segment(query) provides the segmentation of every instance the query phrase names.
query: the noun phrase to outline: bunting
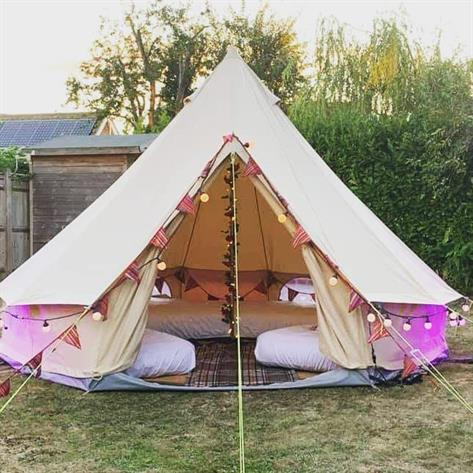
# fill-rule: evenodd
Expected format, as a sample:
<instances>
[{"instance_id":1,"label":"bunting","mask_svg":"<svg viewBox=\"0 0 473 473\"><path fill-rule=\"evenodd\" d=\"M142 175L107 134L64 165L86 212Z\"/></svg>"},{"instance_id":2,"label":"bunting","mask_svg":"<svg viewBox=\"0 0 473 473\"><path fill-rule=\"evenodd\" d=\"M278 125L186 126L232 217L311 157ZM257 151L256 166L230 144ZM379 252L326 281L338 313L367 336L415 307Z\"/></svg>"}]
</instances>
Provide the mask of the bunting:
<instances>
[{"instance_id":1,"label":"bunting","mask_svg":"<svg viewBox=\"0 0 473 473\"><path fill-rule=\"evenodd\" d=\"M205 179L208 175L212 166L213 162L213 159L207 163L200 176L200 177Z\"/></svg>"},{"instance_id":2,"label":"bunting","mask_svg":"<svg viewBox=\"0 0 473 473\"><path fill-rule=\"evenodd\" d=\"M401 376L402 381L403 380L410 376L418 367L414 360L406 355L404 358L403 364L403 368Z\"/></svg>"},{"instance_id":3,"label":"bunting","mask_svg":"<svg viewBox=\"0 0 473 473\"><path fill-rule=\"evenodd\" d=\"M109 298L108 294L106 295L105 295L95 303L94 307L94 311L98 312L102 314L103 318L102 320L106 320L107 316L109 302Z\"/></svg>"},{"instance_id":4,"label":"bunting","mask_svg":"<svg viewBox=\"0 0 473 473\"><path fill-rule=\"evenodd\" d=\"M164 249L168 243L168 238L165 232L164 228L161 227L156 233L152 239L151 239L150 243L154 246L161 249Z\"/></svg>"},{"instance_id":5,"label":"bunting","mask_svg":"<svg viewBox=\"0 0 473 473\"><path fill-rule=\"evenodd\" d=\"M267 288L265 282L266 281L261 281L253 290L258 292L262 294L267 294Z\"/></svg>"},{"instance_id":6,"label":"bunting","mask_svg":"<svg viewBox=\"0 0 473 473\"><path fill-rule=\"evenodd\" d=\"M288 288L288 299L291 303L293 301L298 294L298 291L294 290L295 289Z\"/></svg>"},{"instance_id":7,"label":"bunting","mask_svg":"<svg viewBox=\"0 0 473 473\"><path fill-rule=\"evenodd\" d=\"M350 313L360 306L364 301L359 295L356 291L352 290L350 294L350 299L349 303L348 312Z\"/></svg>"},{"instance_id":8,"label":"bunting","mask_svg":"<svg viewBox=\"0 0 473 473\"><path fill-rule=\"evenodd\" d=\"M186 271L184 268L180 268L175 272L175 276L178 281L182 284L184 284L186 280Z\"/></svg>"},{"instance_id":9,"label":"bunting","mask_svg":"<svg viewBox=\"0 0 473 473\"><path fill-rule=\"evenodd\" d=\"M139 268L137 263L135 260L134 262L130 264L130 266L126 269L124 273L124 277L138 283L140 282Z\"/></svg>"},{"instance_id":10,"label":"bunting","mask_svg":"<svg viewBox=\"0 0 473 473\"><path fill-rule=\"evenodd\" d=\"M250 157L246 165L242 175L244 177L261 175L262 173L261 169L253 159L254 158Z\"/></svg>"},{"instance_id":11,"label":"bunting","mask_svg":"<svg viewBox=\"0 0 473 473\"><path fill-rule=\"evenodd\" d=\"M301 225L298 225L298 226L295 233L293 237L292 244L293 248L296 248L301 245L310 242L311 240L309 236L305 231Z\"/></svg>"},{"instance_id":12,"label":"bunting","mask_svg":"<svg viewBox=\"0 0 473 473\"><path fill-rule=\"evenodd\" d=\"M199 286L195 279L191 277L188 277L184 290L184 292L186 292L195 288Z\"/></svg>"},{"instance_id":13,"label":"bunting","mask_svg":"<svg viewBox=\"0 0 473 473\"><path fill-rule=\"evenodd\" d=\"M389 332L387 331L379 317L375 318L377 319L371 324L371 327L372 331L367 343L372 343L382 338L389 336Z\"/></svg>"},{"instance_id":14,"label":"bunting","mask_svg":"<svg viewBox=\"0 0 473 473\"><path fill-rule=\"evenodd\" d=\"M180 202L177 208L181 212L193 215L195 215L196 211L193 199L188 195L186 195Z\"/></svg>"},{"instance_id":15,"label":"bunting","mask_svg":"<svg viewBox=\"0 0 473 473\"><path fill-rule=\"evenodd\" d=\"M41 376L42 353L42 350L24 365L27 366L33 371L37 370L36 371L34 376L38 378Z\"/></svg>"},{"instance_id":16,"label":"bunting","mask_svg":"<svg viewBox=\"0 0 473 473\"><path fill-rule=\"evenodd\" d=\"M163 278L157 278L155 282L155 286L157 290L158 290L161 294L163 289L164 283L165 282Z\"/></svg>"},{"instance_id":17,"label":"bunting","mask_svg":"<svg viewBox=\"0 0 473 473\"><path fill-rule=\"evenodd\" d=\"M219 298L210 294L207 295L207 300L210 301L218 301L219 299Z\"/></svg>"},{"instance_id":18,"label":"bunting","mask_svg":"<svg viewBox=\"0 0 473 473\"><path fill-rule=\"evenodd\" d=\"M224 135L223 138L224 144L228 143L233 141L234 136L233 133L229 133L231 134Z\"/></svg>"},{"instance_id":19,"label":"bunting","mask_svg":"<svg viewBox=\"0 0 473 473\"><path fill-rule=\"evenodd\" d=\"M76 326L74 324L73 326L62 333L58 338L62 338L62 341L76 348L81 349L81 345L78 331Z\"/></svg>"},{"instance_id":20,"label":"bunting","mask_svg":"<svg viewBox=\"0 0 473 473\"><path fill-rule=\"evenodd\" d=\"M8 378L0 384L0 397L5 397L9 395L11 388L11 383L10 378Z\"/></svg>"}]
</instances>

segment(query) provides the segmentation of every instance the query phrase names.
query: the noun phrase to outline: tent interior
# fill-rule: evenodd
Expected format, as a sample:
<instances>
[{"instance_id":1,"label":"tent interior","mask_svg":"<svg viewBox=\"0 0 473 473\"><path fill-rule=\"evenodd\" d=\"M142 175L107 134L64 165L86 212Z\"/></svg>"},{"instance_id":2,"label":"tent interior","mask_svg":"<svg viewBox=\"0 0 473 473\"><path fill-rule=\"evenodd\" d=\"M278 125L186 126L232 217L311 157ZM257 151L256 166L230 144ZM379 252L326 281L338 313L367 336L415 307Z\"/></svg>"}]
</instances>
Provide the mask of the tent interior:
<instances>
[{"instance_id":1,"label":"tent interior","mask_svg":"<svg viewBox=\"0 0 473 473\"><path fill-rule=\"evenodd\" d=\"M62 342L43 360L42 377L85 389L233 389L237 383L237 361L236 340L229 335L229 325L222 321L221 308L228 290L225 280L226 267L222 259L228 244L225 231L228 227L228 185L225 180L230 159L229 154L220 160L207 178L203 179L190 190L194 205L194 213L172 212L165 228L169 242L161 250L150 244L138 257L139 281L125 280L117 288L110 287L105 320L95 320L90 314L78 323L81 350ZM245 177L241 175L248 159L247 155L237 158L241 173L236 182L238 233L238 268L240 303L240 334L242 338L242 365L243 383L246 389L257 388L372 384L371 368L374 364L385 372L398 373L403 364L404 352L390 336L368 344L371 329L363 305L349 311L351 288L340 276L333 282L334 270L311 242L294 247L293 240L298 223L286 211L283 199L274 192L263 174ZM5 317L9 333L0 340L0 354L13 363L25 363L70 324L70 319L61 318L65 312L81 312L82 307L44 306L18 306L9 309L18 317ZM446 351L444 332L446 311L442 306L392 304L391 311L410 315L431 313L432 328L426 337L420 319L406 336L432 360L440 358ZM34 320L21 320L21 315L46 319L52 330L46 330ZM209 196L208 202L200 198L203 192ZM157 262L165 262L167 267L159 269ZM392 322L400 328L401 319Z\"/></svg>"}]
</instances>

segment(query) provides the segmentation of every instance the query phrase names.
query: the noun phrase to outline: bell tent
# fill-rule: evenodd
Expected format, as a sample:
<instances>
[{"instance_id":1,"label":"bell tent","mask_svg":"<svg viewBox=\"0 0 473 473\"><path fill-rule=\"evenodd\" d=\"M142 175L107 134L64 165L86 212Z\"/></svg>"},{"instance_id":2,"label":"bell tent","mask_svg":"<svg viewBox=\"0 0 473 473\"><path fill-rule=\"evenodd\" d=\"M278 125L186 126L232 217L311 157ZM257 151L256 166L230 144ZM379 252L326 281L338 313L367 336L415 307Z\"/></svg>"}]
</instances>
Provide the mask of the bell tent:
<instances>
[{"instance_id":1,"label":"bell tent","mask_svg":"<svg viewBox=\"0 0 473 473\"><path fill-rule=\"evenodd\" d=\"M0 284L0 295L4 306L0 356L18 369L40 371L41 377L87 390L126 389L230 389L237 383L233 361L234 336L240 336L243 344L243 378L246 389L373 384L376 380L399 376L409 359L413 367L443 359L447 350L444 331L448 313L447 304L462 297L421 260L348 189L294 127L278 105L278 99L263 84L232 47L221 63L186 103L182 110L122 177L59 234ZM211 370L212 361L223 366L217 373ZM308 296L298 303L296 295L306 292ZM284 289L288 300L280 301Z\"/></svg>"}]
</instances>

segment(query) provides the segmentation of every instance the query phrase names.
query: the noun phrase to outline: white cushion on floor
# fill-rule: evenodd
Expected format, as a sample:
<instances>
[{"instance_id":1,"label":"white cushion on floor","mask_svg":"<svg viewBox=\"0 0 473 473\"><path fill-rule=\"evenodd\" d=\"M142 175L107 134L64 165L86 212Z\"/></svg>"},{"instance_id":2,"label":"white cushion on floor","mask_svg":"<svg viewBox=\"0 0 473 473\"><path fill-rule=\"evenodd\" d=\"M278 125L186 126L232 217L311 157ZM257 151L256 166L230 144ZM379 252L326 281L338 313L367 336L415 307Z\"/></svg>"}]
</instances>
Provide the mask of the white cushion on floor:
<instances>
[{"instance_id":1,"label":"white cushion on floor","mask_svg":"<svg viewBox=\"0 0 473 473\"><path fill-rule=\"evenodd\" d=\"M257 361L262 364L293 369L308 371L328 371L337 368L337 365L322 354L319 348L319 333L311 326L305 325L303 326L294 326L268 331L258 336L255 351L255 356Z\"/></svg>"},{"instance_id":2,"label":"white cushion on floor","mask_svg":"<svg viewBox=\"0 0 473 473\"><path fill-rule=\"evenodd\" d=\"M133 364L126 372L130 375L136 377L149 377L187 373L194 369L196 364L195 349L194 345L186 340L182 339L178 337L150 329L146 329L137 358Z\"/></svg>"}]
</instances>

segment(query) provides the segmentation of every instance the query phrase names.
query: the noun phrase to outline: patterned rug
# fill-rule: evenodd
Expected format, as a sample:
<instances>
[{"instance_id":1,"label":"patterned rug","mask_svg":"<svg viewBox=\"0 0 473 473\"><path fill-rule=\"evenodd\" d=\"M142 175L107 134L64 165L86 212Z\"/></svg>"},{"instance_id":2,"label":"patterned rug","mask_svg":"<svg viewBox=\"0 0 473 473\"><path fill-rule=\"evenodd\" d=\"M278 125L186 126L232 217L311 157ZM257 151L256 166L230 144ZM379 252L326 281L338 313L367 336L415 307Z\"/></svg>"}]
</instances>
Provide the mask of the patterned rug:
<instances>
[{"instance_id":1,"label":"patterned rug","mask_svg":"<svg viewBox=\"0 0 473 473\"><path fill-rule=\"evenodd\" d=\"M236 340L210 340L204 341L200 340L196 342L196 367L190 375L187 385L195 387L208 387L231 386L237 385L237 351ZM298 379L295 370L263 366L256 361L254 354L255 340L241 340L243 375L243 384L249 386L294 381Z\"/></svg>"}]
</instances>

